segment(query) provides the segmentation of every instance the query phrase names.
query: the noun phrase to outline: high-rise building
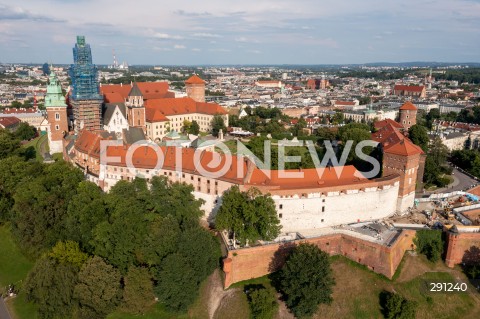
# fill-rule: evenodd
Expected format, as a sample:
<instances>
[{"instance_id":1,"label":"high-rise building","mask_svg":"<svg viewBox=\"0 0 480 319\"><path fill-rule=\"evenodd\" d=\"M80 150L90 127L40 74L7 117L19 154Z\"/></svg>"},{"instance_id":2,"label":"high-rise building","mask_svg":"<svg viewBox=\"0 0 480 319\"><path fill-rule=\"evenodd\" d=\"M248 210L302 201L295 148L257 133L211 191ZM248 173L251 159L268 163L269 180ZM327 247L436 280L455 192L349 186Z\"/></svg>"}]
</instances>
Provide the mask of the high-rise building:
<instances>
[{"instance_id":1,"label":"high-rise building","mask_svg":"<svg viewBox=\"0 0 480 319\"><path fill-rule=\"evenodd\" d=\"M81 129L86 129L90 131L97 131L101 130L101 111L103 99L100 93L98 78L98 68L93 64L90 45L85 42L85 36L77 36L77 41L73 50L74 63L70 68L70 75L72 83L72 89L70 99L73 108L75 133L78 133Z\"/></svg>"},{"instance_id":2,"label":"high-rise building","mask_svg":"<svg viewBox=\"0 0 480 319\"><path fill-rule=\"evenodd\" d=\"M67 106L65 102L65 98L62 92L62 89L55 73L51 71L45 99L45 104L48 122L49 125L47 134L49 143L50 153L61 153L63 150L63 143L62 141L64 136L68 131Z\"/></svg>"}]
</instances>

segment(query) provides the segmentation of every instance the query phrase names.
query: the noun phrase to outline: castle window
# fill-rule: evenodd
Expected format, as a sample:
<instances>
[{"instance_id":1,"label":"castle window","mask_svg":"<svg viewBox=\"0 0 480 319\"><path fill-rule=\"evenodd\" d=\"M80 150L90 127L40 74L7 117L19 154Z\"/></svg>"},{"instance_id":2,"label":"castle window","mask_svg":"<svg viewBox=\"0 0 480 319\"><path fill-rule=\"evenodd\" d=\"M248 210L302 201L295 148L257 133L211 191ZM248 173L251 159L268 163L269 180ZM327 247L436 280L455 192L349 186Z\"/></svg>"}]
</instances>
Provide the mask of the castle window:
<instances>
[{"instance_id":1,"label":"castle window","mask_svg":"<svg viewBox=\"0 0 480 319\"><path fill-rule=\"evenodd\" d=\"M283 218L283 214L281 212L279 215L279 218Z\"/></svg>"},{"instance_id":2,"label":"castle window","mask_svg":"<svg viewBox=\"0 0 480 319\"><path fill-rule=\"evenodd\" d=\"M283 209L283 204L280 204L279 207L279 209Z\"/></svg>"},{"instance_id":3,"label":"castle window","mask_svg":"<svg viewBox=\"0 0 480 319\"><path fill-rule=\"evenodd\" d=\"M321 222L324 222L324 219L321 219ZM329 244L330 243L327 243L327 247Z\"/></svg>"},{"instance_id":4,"label":"castle window","mask_svg":"<svg viewBox=\"0 0 480 319\"><path fill-rule=\"evenodd\" d=\"M56 120L60 120L60 114L59 113L55 113L55 118Z\"/></svg>"},{"instance_id":5,"label":"castle window","mask_svg":"<svg viewBox=\"0 0 480 319\"><path fill-rule=\"evenodd\" d=\"M325 199L322 199L322 202L325 203Z\"/></svg>"},{"instance_id":6,"label":"castle window","mask_svg":"<svg viewBox=\"0 0 480 319\"><path fill-rule=\"evenodd\" d=\"M58 124L57 126L56 124L55 129L58 130L60 129Z\"/></svg>"},{"instance_id":7,"label":"castle window","mask_svg":"<svg viewBox=\"0 0 480 319\"><path fill-rule=\"evenodd\" d=\"M325 206L322 206L322 212L325 212ZM322 221L323 221L323 220L322 219Z\"/></svg>"}]
</instances>

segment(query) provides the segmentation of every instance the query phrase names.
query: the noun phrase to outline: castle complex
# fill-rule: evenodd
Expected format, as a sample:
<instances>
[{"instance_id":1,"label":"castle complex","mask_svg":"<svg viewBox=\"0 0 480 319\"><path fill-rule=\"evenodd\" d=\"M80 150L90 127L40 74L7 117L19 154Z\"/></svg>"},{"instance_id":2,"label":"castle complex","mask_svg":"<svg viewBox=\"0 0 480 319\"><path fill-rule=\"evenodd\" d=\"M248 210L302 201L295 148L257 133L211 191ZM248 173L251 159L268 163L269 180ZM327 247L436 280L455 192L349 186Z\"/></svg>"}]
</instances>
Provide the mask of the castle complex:
<instances>
[{"instance_id":1,"label":"castle complex","mask_svg":"<svg viewBox=\"0 0 480 319\"><path fill-rule=\"evenodd\" d=\"M222 116L228 127L228 119L226 111L216 103L205 103L205 82L195 74L185 82L187 97L175 98L166 82L138 83L115 85L99 85L95 77L96 67L92 64L90 47L85 42L83 37L78 37L74 50L75 64L71 66L72 88L67 99L73 108L73 121L68 129L67 109L59 93L61 89L52 72L47 92L47 109L50 126L48 133L52 151L63 151L64 159L73 163L84 171L88 179L107 191L120 180L131 180L138 176L149 179L156 175L164 176L175 182L183 182L193 186L195 198L203 199L204 220L213 223L224 192L236 184L243 190L255 187L265 194L270 194L275 204L284 232L324 228L344 224L383 219L397 212L405 212L414 205L415 184L422 180L424 155L421 149L412 143L404 134L414 122L416 107L408 101L401 109L401 123L390 120L375 122L376 132L372 134L372 140L378 142L383 150L383 174L380 178L368 179L352 166L334 167L281 171L260 169L250 156L232 156L226 170L219 172L219 167L227 163L227 155L190 145L184 146L158 143L182 131L186 121L197 121L202 132L211 132L213 116ZM136 141L150 140L151 146L131 147ZM112 143L102 154L102 141ZM282 173L291 174L290 178L285 178ZM164 162L157 166L161 156Z\"/></svg>"}]
</instances>

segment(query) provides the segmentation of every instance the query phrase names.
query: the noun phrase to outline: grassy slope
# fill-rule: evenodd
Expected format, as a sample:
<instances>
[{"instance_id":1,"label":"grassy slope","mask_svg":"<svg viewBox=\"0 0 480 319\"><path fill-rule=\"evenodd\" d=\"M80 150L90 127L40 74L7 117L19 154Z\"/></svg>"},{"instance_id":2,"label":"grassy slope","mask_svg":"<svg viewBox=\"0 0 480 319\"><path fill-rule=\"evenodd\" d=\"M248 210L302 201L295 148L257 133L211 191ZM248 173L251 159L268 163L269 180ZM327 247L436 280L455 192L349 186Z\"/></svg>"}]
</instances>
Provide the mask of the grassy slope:
<instances>
[{"instance_id":1,"label":"grassy slope","mask_svg":"<svg viewBox=\"0 0 480 319\"><path fill-rule=\"evenodd\" d=\"M321 305L313 319L328 318L383 318L379 302L379 295L383 290L396 291L400 293L410 300L415 300L419 304L416 318L476 318L480 309L480 304L467 293L427 293L425 287L426 281L451 282L458 276L458 272L446 268L442 262L435 264L430 263L422 256L414 257L405 255L405 262L403 262L400 276L392 281L365 268L343 257L332 257L332 266L336 280L333 296L334 300L331 305ZM236 295L229 302L235 310L243 304L242 312L249 313L244 294ZM241 288L248 284L259 283L266 285L270 284L267 276L257 279L235 284L234 287ZM468 283L465 279L460 276L460 281ZM230 305L224 305L227 310Z\"/></svg>"},{"instance_id":2,"label":"grassy slope","mask_svg":"<svg viewBox=\"0 0 480 319\"><path fill-rule=\"evenodd\" d=\"M2 289L12 283L14 283L17 287L21 286L22 282L33 265L19 250L13 241L9 228L4 224L0 229L0 286ZM34 305L25 301L25 296L21 293L16 298L8 300L7 303L11 313L13 313L15 318L20 319L33 319L37 318Z\"/></svg>"}]
</instances>

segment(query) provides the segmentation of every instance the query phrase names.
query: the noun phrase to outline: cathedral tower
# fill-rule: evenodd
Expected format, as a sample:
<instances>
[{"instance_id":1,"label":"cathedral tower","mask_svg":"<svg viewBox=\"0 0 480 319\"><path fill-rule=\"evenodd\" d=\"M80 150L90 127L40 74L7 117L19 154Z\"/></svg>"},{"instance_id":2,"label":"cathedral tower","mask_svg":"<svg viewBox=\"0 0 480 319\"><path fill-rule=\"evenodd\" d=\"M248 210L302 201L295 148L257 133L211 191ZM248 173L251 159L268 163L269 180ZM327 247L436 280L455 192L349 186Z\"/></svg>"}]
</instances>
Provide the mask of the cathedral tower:
<instances>
[{"instance_id":1,"label":"cathedral tower","mask_svg":"<svg viewBox=\"0 0 480 319\"><path fill-rule=\"evenodd\" d=\"M52 70L50 74L49 81L45 98L45 104L49 126L48 131L48 137L50 152L51 154L63 152L63 143L62 141L65 134L68 133L68 128L67 107L60 83L59 83L56 75Z\"/></svg>"},{"instance_id":2,"label":"cathedral tower","mask_svg":"<svg viewBox=\"0 0 480 319\"><path fill-rule=\"evenodd\" d=\"M74 64L72 64L69 71L72 83L71 102L74 114L74 125L76 135L82 129L86 129L90 131L97 131L101 130L101 114L103 99L100 94L98 78L98 69L92 62L92 57L90 45L85 43L85 36L77 36L77 41L73 50Z\"/></svg>"}]
</instances>

